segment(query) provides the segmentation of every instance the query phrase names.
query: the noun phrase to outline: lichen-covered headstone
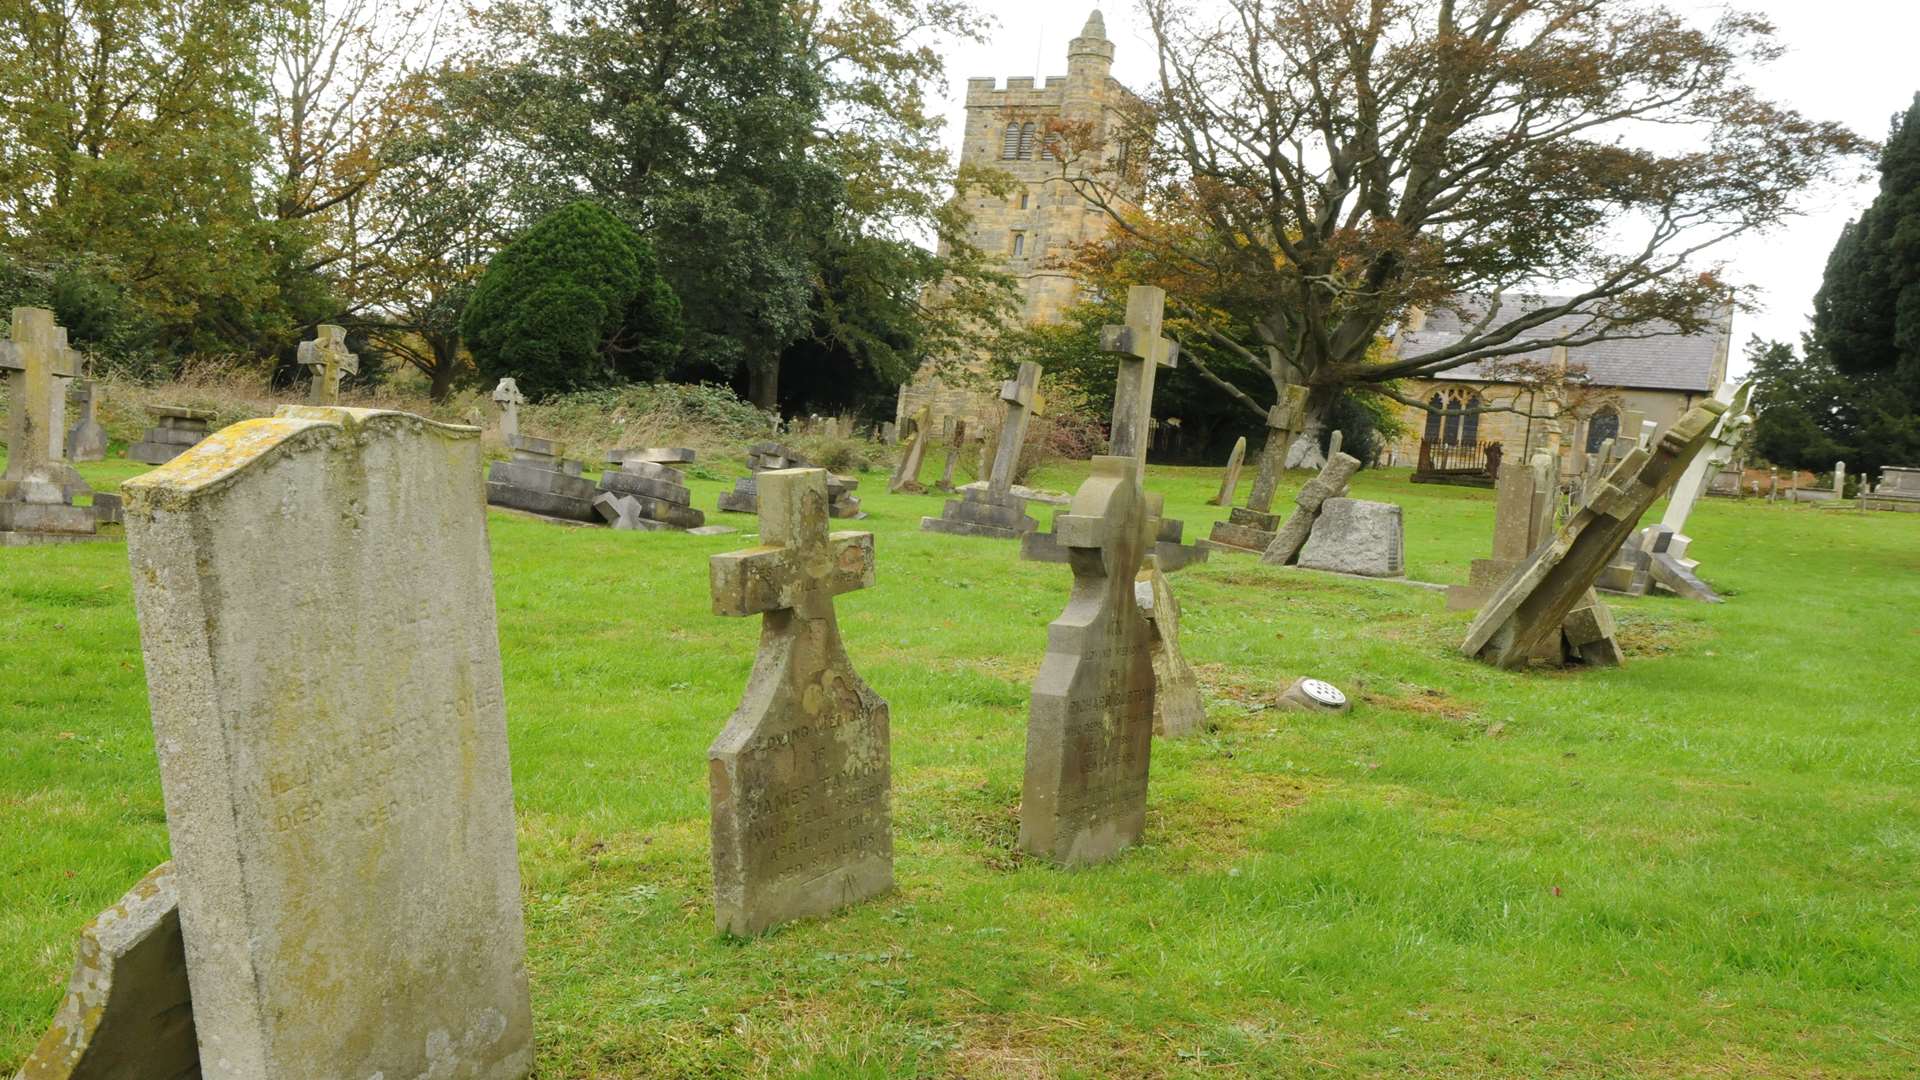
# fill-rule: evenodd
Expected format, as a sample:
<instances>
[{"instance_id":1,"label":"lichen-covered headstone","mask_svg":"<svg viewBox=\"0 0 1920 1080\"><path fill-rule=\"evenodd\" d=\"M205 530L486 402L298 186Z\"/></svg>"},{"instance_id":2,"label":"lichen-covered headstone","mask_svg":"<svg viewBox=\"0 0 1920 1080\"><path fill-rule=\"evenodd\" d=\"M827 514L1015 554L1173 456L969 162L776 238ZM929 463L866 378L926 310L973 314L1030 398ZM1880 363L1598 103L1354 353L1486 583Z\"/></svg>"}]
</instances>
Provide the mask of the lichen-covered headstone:
<instances>
[{"instance_id":1,"label":"lichen-covered headstone","mask_svg":"<svg viewBox=\"0 0 1920 1080\"><path fill-rule=\"evenodd\" d=\"M338 401L340 383L345 375L359 373L359 357L347 349L345 328L331 324L320 324L316 329L316 339L300 342L297 351L297 362L312 372L308 401L311 405L331 405Z\"/></svg>"},{"instance_id":2,"label":"lichen-covered headstone","mask_svg":"<svg viewBox=\"0 0 1920 1080\"><path fill-rule=\"evenodd\" d=\"M69 398L79 406L79 419L66 435L66 456L70 462L91 462L104 460L108 444L107 434L98 420L98 406L100 395L99 385L91 380L81 379L74 382L68 392Z\"/></svg>"},{"instance_id":3,"label":"lichen-covered headstone","mask_svg":"<svg viewBox=\"0 0 1920 1080\"><path fill-rule=\"evenodd\" d=\"M828 533L827 472L817 469L763 471L757 478L762 546L711 557L710 577L716 615L764 617L759 647L743 701L708 752L716 923L720 931L746 937L787 921L825 914L892 888L889 708L857 675L843 647L835 618L834 596L873 585L875 569L872 533Z\"/></svg>"},{"instance_id":4,"label":"lichen-covered headstone","mask_svg":"<svg viewBox=\"0 0 1920 1080\"><path fill-rule=\"evenodd\" d=\"M1175 738L1199 733L1205 729L1206 714L1197 676L1185 657L1180 644L1180 606L1156 557L1149 556L1135 584L1136 600L1152 631L1151 652L1155 678L1154 713L1155 734Z\"/></svg>"},{"instance_id":5,"label":"lichen-covered headstone","mask_svg":"<svg viewBox=\"0 0 1920 1080\"><path fill-rule=\"evenodd\" d=\"M1096 456L1068 511L1055 517L1055 536L1068 551L1075 583L1065 612L1049 626L1047 651L1031 693L1019 845L1027 851L1069 866L1100 861L1137 842L1144 828L1155 697L1150 629L1134 597L1135 582L1156 530L1141 482L1141 468L1133 457Z\"/></svg>"},{"instance_id":6,"label":"lichen-covered headstone","mask_svg":"<svg viewBox=\"0 0 1920 1080\"><path fill-rule=\"evenodd\" d=\"M25 1061L16 1080L180 1080L201 1075L177 899L177 884L170 864L160 866L82 930L68 990L47 1033Z\"/></svg>"},{"instance_id":7,"label":"lichen-covered headstone","mask_svg":"<svg viewBox=\"0 0 1920 1080\"><path fill-rule=\"evenodd\" d=\"M88 538L96 533L95 515L89 507L72 505L74 494L87 488L65 459L64 409L66 381L79 373L78 355L68 346L66 330L56 325L51 310L18 306L12 310L11 340L0 342L0 373L6 374L9 405L7 461L0 479L0 546Z\"/></svg>"},{"instance_id":8,"label":"lichen-covered headstone","mask_svg":"<svg viewBox=\"0 0 1920 1080\"><path fill-rule=\"evenodd\" d=\"M531 1025L504 704L477 432L395 412L290 405L273 417L235 424L124 487L129 551L203 1067L208 1078L328 1077L519 1079L531 1069Z\"/></svg>"},{"instance_id":9,"label":"lichen-covered headstone","mask_svg":"<svg viewBox=\"0 0 1920 1080\"><path fill-rule=\"evenodd\" d=\"M1236 493L1247 447L1245 436L1238 438L1230 454L1219 492L1210 504L1225 507L1232 506Z\"/></svg>"}]
</instances>

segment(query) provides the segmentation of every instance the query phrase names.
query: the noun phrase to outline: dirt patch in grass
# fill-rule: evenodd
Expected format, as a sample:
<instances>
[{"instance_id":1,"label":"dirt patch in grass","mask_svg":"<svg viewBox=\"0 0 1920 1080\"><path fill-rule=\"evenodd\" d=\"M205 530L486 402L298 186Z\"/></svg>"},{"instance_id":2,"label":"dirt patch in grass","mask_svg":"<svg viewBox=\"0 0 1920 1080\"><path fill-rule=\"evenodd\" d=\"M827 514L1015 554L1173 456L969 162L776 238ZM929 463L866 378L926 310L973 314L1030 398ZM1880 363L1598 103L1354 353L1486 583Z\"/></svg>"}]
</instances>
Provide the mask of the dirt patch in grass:
<instances>
[{"instance_id":1,"label":"dirt patch in grass","mask_svg":"<svg viewBox=\"0 0 1920 1080\"><path fill-rule=\"evenodd\" d=\"M1700 622L1663 613L1640 610L1627 611L1616 605L1614 611L1617 628L1616 638L1623 652L1629 656L1654 656L1688 653L1716 637L1712 629Z\"/></svg>"},{"instance_id":2,"label":"dirt patch in grass","mask_svg":"<svg viewBox=\"0 0 1920 1080\"><path fill-rule=\"evenodd\" d=\"M1151 803L1148 838L1178 838L1180 850L1189 853L1184 870L1220 871L1246 857L1254 834L1274 827L1326 785L1298 775L1249 770L1217 762L1195 762L1174 795Z\"/></svg>"}]
</instances>

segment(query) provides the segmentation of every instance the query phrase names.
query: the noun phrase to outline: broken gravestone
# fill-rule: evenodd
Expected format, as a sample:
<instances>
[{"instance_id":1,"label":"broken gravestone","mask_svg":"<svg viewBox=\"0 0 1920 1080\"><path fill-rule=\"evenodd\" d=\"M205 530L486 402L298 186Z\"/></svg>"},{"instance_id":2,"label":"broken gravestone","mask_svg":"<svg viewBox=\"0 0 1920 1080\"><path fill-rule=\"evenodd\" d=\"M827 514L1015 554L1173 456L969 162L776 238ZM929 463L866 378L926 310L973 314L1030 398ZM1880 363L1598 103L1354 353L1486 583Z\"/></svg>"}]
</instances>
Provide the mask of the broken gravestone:
<instances>
[{"instance_id":1,"label":"broken gravestone","mask_svg":"<svg viewBox=\"0 0 1920 1080\"><path fill-rule=\"evenodd\" d=\"M1136 601L1133 589L1154 530L1135 458L1097 455L1069 510L1055 518L1055 534L1070 553L1074 584L1065 612L1048 627L1048 647L1031 694L1019 845L1023 850L1068 866L1102 861L1138 841L1144 827L1155 698L1150 629Z\"/></svg>"},{"instance_id":2,"label":"broken gravestone","mask_svg":"<svg viewBox=\"0 0 1920 1080\"><path fill-rule=\"evenodd\" d=\"M1359 460L1343 453L1336 453L1313 479L1305 484L1295 500L1296 509L1283 525L1266 535L1268 539L1261 560L1264 565L1288 565L1297 561L1302 549L1313 534L1315 523L1327 501L1345 496L1352 477L1360 468Z\"/></svg>"},{"instance_id":3,"label":"broken gravestone","mask_svg":"<svg viewBox=\"0 0 1920 1080\"><path fill-rule=\"evenodd\" d=\"M930 427L931 405L922 407L911 420L911 430L907 437L908 441L888 485L888 492L924 493L925 489L918 479L926 449L934 436Z\"/></svg>"},{"instance_id":4,"label":"broken gravestone","mask_svg":"<svg viewBox=\"0 0 1920 1080\"><path fill-rule=\"evenodd\" d=\"M1461 649L1465 653L1501 668L1522 666L1544 637L1557 631L1577 608L1595 626L1582 628L1598 636L1590 643L1605 662L1619 659L1611 634L1611 617L1593 594L1594 582L1653 502L1668 490L1694 457L1704 450L1715 422L1727 404L1710 398L1691 409L1649 449L1634 447L1552 540L1530 555L1479 613Z\"/></svg>"},{"instance_id":5,"label":"broken gravestone","mask_svg":"<svg viewBox=\"0 0 1920 1080\"><path fill-rule=\"evenodd\" d=\"M716 923L722 933L754 935L787 921L822 915L892 888L889 708L858 676L841 644L833 598L874 584L875 565L872 533L828 533L828 499L825 470L771 470L758 476L762 546L710 557L710 577L716 615L763 617L759 647L744 699L708 752Z\"/></svg>"},{"instance_id":6,"label":"broken gravestone","mask_svg":"<svg viewBox=\"0 0 1920 1080\"><path fill-rule=\"evenodd\" d=\"M390 411L286 406L273 418L240 422L124 487L130 558L198 1037L209 1076L258 1078L326 1075L520 1080L532 1067L531 1023L501 668L481 477L480 432Z\"/></svg>"},{"instance_id":7,"label":"broken gravestone","mask_svg":"<svg viewBox=\"0 0 1920 1080\"><path fill-rule=\"evenodd\" d=\"M1180 606L1155 558L1149 555L1135 585L1135 598L1152 631L1151 652L1154 675L1154 730L1157 735L1176 738L1198 733L1205 729L1206 714L1197 676L1180 648Z\"/></svg>"}]
</instances>

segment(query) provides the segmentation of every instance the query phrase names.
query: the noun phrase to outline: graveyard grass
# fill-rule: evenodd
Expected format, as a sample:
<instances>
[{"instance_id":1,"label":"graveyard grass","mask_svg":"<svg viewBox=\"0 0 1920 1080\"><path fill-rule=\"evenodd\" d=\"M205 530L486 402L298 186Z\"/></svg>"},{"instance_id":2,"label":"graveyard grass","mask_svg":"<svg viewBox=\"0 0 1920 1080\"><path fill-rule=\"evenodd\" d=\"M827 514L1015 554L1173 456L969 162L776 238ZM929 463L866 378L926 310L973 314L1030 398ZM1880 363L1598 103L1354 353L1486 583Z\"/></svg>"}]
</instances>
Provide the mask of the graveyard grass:
<instances>
[{"instance_id":1,"label":"graveyard grass","mask_svg":"<svg viewBox=\"0 0 1920 1080\"><path fill-rule=\"evenodd\" d=\"M1207 689L1212 732L1180 743L1155 739L1147 842L1110 864L1066 873L1015 852L1028 687L1068 588L1066 567L1019 563L1012 543L919 533L937 498L884 494L885 472L866 473L861 491L878 541L879 585L838 601L853 663L892 706L898 891L878 901L748 942L715 935L709 891L705 749L741 696L760 622L711 615L705 558L746 539L564 528L507 513L491 515L541 1077L709 1076L900 1077L1420 1076L1910 1077L1920 1070L1920 518L1705 501L1690 528L1707 578L1731 597L1719 608L1660 598L1614 601L1630 665L1620 671L1503 673L1457 655L1469 616L1444 612L1441 595L1394 584L1342 581L1226 556L1175 576L1187 652ZM54 1012L79 928L168 853L123 544L0 552L0 1075L10 1075ZM1366 472L1354 493L1405 505L1411 576L1456 583L1491 544L1492 492L1410 485L1404 472ZM1150 480L1194 537L1225 512L1205 505L1220 471L1153 468ZM1350 716L1299 716L1267 706L1300 673L1330 678L1358 699ZM113 460L82 471L108 487L143 467ZM729 483L722 467L693 482L702 507ZM1071 469L1040 478L1068 489Z\"/></svg>"}]
</instances>

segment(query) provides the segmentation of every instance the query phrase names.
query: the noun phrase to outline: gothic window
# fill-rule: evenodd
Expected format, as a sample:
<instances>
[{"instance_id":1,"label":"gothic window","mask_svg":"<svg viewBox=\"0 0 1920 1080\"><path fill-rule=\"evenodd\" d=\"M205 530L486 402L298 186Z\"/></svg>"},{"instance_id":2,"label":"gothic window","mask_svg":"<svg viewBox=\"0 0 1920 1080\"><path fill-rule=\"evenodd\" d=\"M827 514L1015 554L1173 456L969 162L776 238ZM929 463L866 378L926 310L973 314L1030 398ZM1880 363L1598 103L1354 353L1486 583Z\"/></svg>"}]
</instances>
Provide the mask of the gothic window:
<instances>
[{"instance_id":1,"label":"gothic window","mask_svg":"<svg viewBox=\"0 0 1920 1080\"><path fill-rule=\"evenodd\" d=\"M1602 443L1606 440L1618 437L1620 426L1620 416L1612 406L1604 406L1589 419L1585 453L1598 453Z\"/></svg>"},{"instance_id":2,"label":"gothic window","mask_svg":"<svg viewBox=\"0 0 1920 1080\"><path fill-rule=\"evenodd\" d=\"M1032 160L1036 133L1036 125L1030 122L1022 126L1019 133L1018 146L1018 159L1023 160Z\"/></svg>"},{"instance_id":3,"label":"gothic window","mask_svg":"<svg viewBox=\"0 0 1920 1080\"><path fill-rule=\"evenodd\" d=\"M1481 414L1477 412L1467 412L1462 416L1461 433L1461 442L1466 445L1475 445L1478 440L1478 426ZM1472 392L1466 397L1465 406L1470 409L1482 408L1483 400L1479 392Z\"/></svg>"},{"instance_id":4,"label":"gothic window","mask_svg":"<svg viewBox=\"0 0 1920 1080\"><path fill-rule=\"evenodd\" d=\"M1001 158L1005 160L1017 159L1020 155L1021 139L1021 125L1017 123L1011 123L1006 127L1003 137L1003 144Z\"/></svg>"},{"instance_id":5,"label":"gothic window","mask_svg":"<svg viewBox=\"0 0 1920 1080\"><path fill-rule=\"evenodd\" d=\"M1018 258L1023 257L1025 252L1025 234L1021 232L1015 232L1013 235L1013 257Z\"/></svg>"},{"instance_id":6,"label":"gothic window","mask_svg":"<svg viewBox=\"0 0 1920 1080\"><path fill-rule=\"evenodd\" d=\"M1449 446L1456 446L1460 444L1461 425L1462 417L1460 395L1456 392L1448 395L1442 443Z\"/></svg>"},{"instance_id":7,"label":"gothic window","mask_svg":"<svg viewBox=\"0 0 1920 1080\"><path fill-rule=\"evenodd\" d=\"M1427 443L1436 444L1440 441L1442 420L1442 413L1445 408L1445 400L1437 391L1428 402L1426 422L1423 437Z\"/></svg>"}]
</instances>

